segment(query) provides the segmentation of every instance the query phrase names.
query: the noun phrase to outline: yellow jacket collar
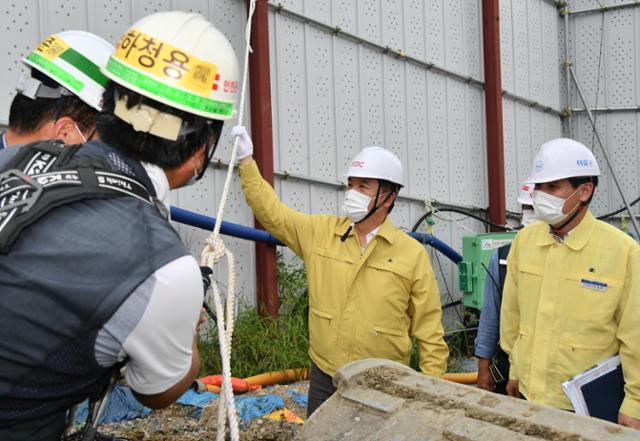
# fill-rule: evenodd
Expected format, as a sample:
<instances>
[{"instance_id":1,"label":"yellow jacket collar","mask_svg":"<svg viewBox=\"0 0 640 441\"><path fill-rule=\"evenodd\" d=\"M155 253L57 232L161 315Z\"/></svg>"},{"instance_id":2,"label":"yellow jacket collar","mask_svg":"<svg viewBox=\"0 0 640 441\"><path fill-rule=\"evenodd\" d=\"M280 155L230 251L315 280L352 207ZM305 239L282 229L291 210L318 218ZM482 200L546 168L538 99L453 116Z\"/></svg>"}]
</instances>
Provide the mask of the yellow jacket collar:
<instances>
[{"instance_id":1,"label":"yellow jacket collar","mask_svg":"<svg viewBox=\"0 0 640 441\"><path fill-rule=\"evenodd\" d=\"M585 216L579 224L565 236L563 243L573 250L577 251L583 248L591 236L597 221L588 208ZM544 228L540 228L537 243L538 246L548 246L557 243L550 231L550 227L546 226Z\"/></svg>"},{"instance_id":2,"label":"yellow jacket collar","mask_svg":"<svg viewBox=\"0 0 640 441\"><path fill-rule=\"evenodd\" d=\"M382 224L377 234L391 244L393 244L397 229L391 221L388 216ZM347 217L343 217L341 222L338 223L334 231L336 235L342 236L349 227L351 223L350 219ZM355 229L351 229L348 236L351 236L355 234Z\"/></svg>"}]
</instances>

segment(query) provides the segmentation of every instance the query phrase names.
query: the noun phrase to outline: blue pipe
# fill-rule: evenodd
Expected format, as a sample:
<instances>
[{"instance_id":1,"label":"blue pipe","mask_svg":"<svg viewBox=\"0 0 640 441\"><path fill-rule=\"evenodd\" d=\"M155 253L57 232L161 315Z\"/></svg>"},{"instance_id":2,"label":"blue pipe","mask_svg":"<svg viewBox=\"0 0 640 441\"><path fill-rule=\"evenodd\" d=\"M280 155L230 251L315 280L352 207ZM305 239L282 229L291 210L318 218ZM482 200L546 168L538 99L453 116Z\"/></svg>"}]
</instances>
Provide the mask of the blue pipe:
<instances>
[{"instance_id":1,"label":"blue pipe","mask_svg":"<svg viewBox=\"0 0 640 441\"><path fill-rule=\"evenodd\" d=\"M223 221L220 230L221 234L253 241L265 243L271 245L285 245L269 233L263 230L257 229L234 223ZM215 222L215 218L210 217L176 207L170 206L171 220L187 225L211 231L214 229ZM456 264L462 260L462 256L446 244L432 235L422 233L410 232L409 235L420 242L431 246L442 253Z\"/></svg>"},{"instance_id":2,"label":"blue pipe","mask_svg":"<svg viewBox=\"0 0 640 441\"><path fill-rule=\"evenodd\" d=\"M253 241L265 243L271 245L285 245L269 233L263 230L253 228L234 223L223 221L220 230L221 234ZM213 231L216 219L183 209L171 205L170 210L172 220L180 223L207 230Z\"/></svg>"},{"instance_id":3,"label":"blue pipe","mask_svg":"<svg viewBox=\"0 0 640 441\"><path fill-rule=\"evenodd\" d=\"M460 254L445 243L438 239L434 236L426 233L408 232L409 235L420 242L424 244L429 245L440 252L447 257L456 264L457 264L464 259Z\"/></svg>"}]
</instances>

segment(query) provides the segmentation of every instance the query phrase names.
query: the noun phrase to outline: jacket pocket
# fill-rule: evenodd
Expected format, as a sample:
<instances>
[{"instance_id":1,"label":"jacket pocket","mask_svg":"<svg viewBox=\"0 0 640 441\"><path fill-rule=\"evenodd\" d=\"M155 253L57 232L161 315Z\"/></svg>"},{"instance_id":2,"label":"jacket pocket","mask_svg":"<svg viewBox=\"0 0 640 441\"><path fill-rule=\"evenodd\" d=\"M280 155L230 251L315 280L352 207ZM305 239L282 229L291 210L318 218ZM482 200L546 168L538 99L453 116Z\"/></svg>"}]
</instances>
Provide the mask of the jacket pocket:
<instances>
[{"instance_id":1,"label":"jacket pocket","mask_svg":"<svg viewBox=\"0 0 640 441\"><path fill-rule=\"evenodd\" d=\"M309 323L310 343L311 351L328 363L332 359L331 354L335 348L336 336L333 324L333 315L310 306L309 311Z\"/></svg>"},{"instance_id":2,"label":"jacket pocket","mask_svg":"<svg viewBox=\"0 0 640 441\"><path fill-rule=\"evenodd\" d=\"M527 330L520 330L513 346L510 357L511 361L513 361L512 371L509 375L514 375L521 381L528 383L528 379L522 378L521 373L529 372L529 368L531 361L531 355L527 357L526 354L531 354L531 347L530 334Z\"/></svg>"},{"instance_id":3,"label":"jacket pocket","mask_svg":"<svg viewBox=\"0 0 640 441\"><path fill-rule=\"evenodd\" d=\"M525 318L524 322L533 322L538 309L543 277L543 269L534 266L526 265L519 265L517 274L518 294L517 299L521 317ZM524 296L522 293L528 293Z\"/></svg>"},{"instance_id":4,"label":"jacket pocket","mask_svg":"<svg viewBox=\"0 0 640 441\"><path fill-rule=\"evenodd\" d=\"M330 259L334 261L347 263L350 264L355 264L355 261L350 257L344 254L345 253L336 252L336 250L325 248L319 247L314 250L314 254L320 257Z\"/></svg>"},{"instance_id":5,"label":"jacket pocket","mask_svg":"<svg viewBox=\"0 0 640 441\"><path fill-rule=\"evenodd\" d=\"M619 350L619 346L614 335L610 335L606 334L580 335L582 334L567 334L561 337L558 343L557 360L557 372L561 377L560 379L564 381L602 361Z\"/></svg>"},{"instance_id":6,"label":"jacket pocket","mask_svg":"<svg viewBox=\"0 0 640 441\"><path fill-rule=\"evenodd\" d=\"M407 335L407 333L399 330L397 330L381 327L374 327L374 333L378 332L381 333L390 335L395 336L403 337L403 336Z\"/></svg>"},{"instance_id":7,"label":"jacket pocket","mask_svg":"<svg viewBox=\"0 0 640 441\"><path fill-rule=\"evenodd\" d=\"M369 261L367 264L368 267L378 270L392 273L403 278L403 279L410 280L412 275L413 269L397 263L382 262L374 261Z\"/></svg>"},{"instance_id":8,"label":"jacket pocket","mask_svg":"<svg viewBox=\"0 0 640 441\"><path fill-rule=\"evenodd\" d=\"M579 329L584 335L598 335L604 325L613 323L615 319L615 314L621 299L624 283L618 280L587 273L568 273L560 283L559 290L562 294L560 307L565 309L568 325Z\"/></svg>"},{"instance_id":9,"label":"jacket pocket","mask_svg":"<svg viewBox=\"0 0 640 441\"><path fill-rule=\"evenodd\" d=\"M377 326L371 327L364 327L362 335L360 339L361 343L356 348L357 358L379 358L388 359L403 363L408 363L411 347L411 341L407 331Z\"/></svg>"}]
</instances>

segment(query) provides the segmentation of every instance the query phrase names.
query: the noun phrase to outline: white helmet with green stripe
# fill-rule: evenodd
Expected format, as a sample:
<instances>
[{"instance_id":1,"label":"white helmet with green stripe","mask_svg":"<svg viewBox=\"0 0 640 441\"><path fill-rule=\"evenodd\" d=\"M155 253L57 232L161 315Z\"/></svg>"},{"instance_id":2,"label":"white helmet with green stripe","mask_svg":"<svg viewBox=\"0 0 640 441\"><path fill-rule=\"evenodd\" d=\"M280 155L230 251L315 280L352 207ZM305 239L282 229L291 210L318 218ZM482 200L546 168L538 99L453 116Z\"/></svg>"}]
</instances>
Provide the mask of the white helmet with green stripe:
<instances>
[{"instance_id":1,"label":"white helmet with green stripe","mask_svg":"<svg viewBox=\"0 0 640 441\"><path fill-rule=\"evenodd\" d=\"M83 101L97 110L101 110L102 95L109 80L100 70L114 50L113 46L98 36L84 31L63 31L52 35L43 41L26 57L21 60L28 66L38 70L60 84L60 88L52 88L42 84L38 79L22 76L16 87L18 92L33 99L38 97L51 98L60 98L61 96L73 94L77 96Z\"/></svg>"},{"instance_id":2,"label":"white helmet with green stripe","mask_svg":"<svg viewBox=\"0 0 640 441\"><path fill-rule=\"evenodd\" d=\"M226 120L233 117L239 86L239 72L236 54L227 38L200 14L177 11L154 13L137 21L122 38L102 72L113 81L130 90L174 108L209 119Z\"/></svg>"}]
</instances>

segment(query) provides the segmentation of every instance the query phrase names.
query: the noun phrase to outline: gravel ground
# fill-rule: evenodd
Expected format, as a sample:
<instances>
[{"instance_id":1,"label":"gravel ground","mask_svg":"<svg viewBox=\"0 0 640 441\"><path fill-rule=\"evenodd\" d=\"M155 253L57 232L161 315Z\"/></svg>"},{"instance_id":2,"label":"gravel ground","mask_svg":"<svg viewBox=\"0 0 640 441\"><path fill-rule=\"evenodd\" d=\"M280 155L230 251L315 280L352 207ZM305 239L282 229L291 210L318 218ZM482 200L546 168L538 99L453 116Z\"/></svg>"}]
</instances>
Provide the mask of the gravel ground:
<instances>
[{"instance_id":1,"label":"gravel ground","mask_svg":"<svg viewBox=\"0 0 640 441\"><path fill-rule=\"evenodd\" d=\"M215 401L203 410L201 420L194 417L195 408L176 404L162 410L155 411L143 418L100 426L100 431L105 434L111 434L134 441L203 441L216 439L215 418L211 419L206 415L217 415L217 401ZM263 418L253 419L249 425L241 426L241 440L246 441L260 440L267 441L288 441L293 439L301 425ZM303 418L306 416L306 408L297 404L286 392L292 390L306 394L308 390L308 380L287 385L278 385L265 388L247 394L252 396L277 395L283 398L286 408Z\"/></svg>"}]
</instances>

